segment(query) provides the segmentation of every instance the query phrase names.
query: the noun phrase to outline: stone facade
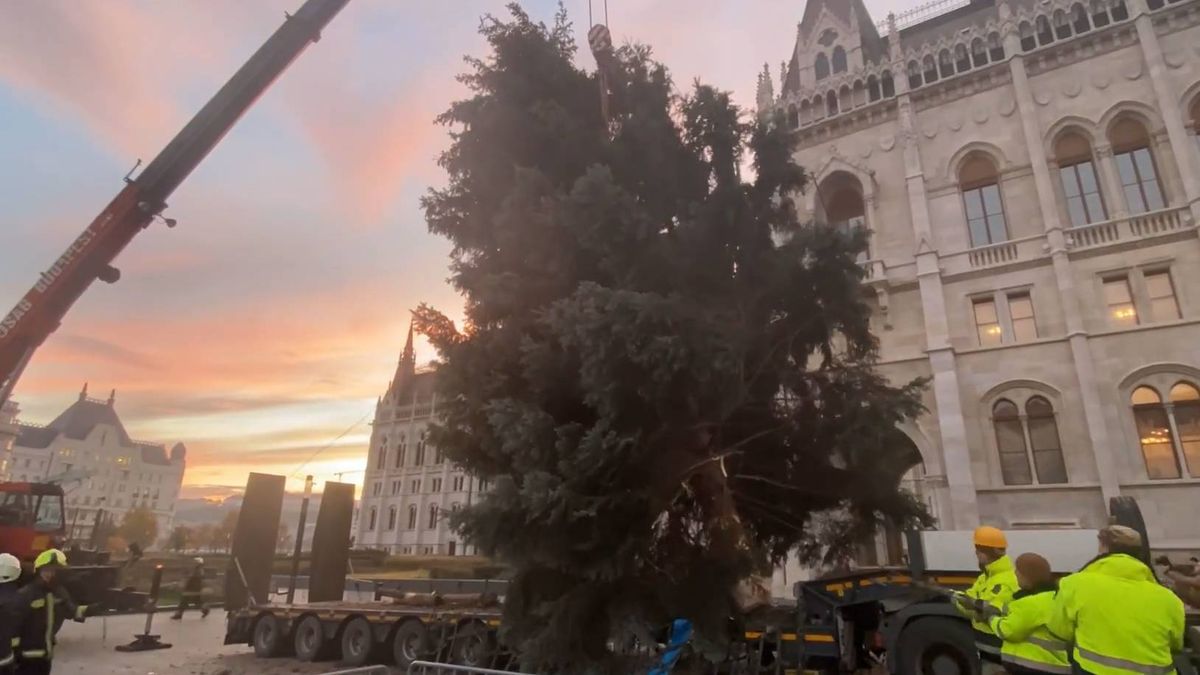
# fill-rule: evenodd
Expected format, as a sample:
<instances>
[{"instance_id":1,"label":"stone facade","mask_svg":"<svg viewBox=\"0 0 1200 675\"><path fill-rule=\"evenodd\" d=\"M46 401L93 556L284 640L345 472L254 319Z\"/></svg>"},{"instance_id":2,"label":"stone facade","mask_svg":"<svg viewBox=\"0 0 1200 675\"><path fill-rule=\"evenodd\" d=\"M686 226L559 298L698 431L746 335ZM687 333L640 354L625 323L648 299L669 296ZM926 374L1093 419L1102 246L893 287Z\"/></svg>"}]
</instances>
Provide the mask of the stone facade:
<instances>
[{"instance_id":1,"label":"stone facade","mask_svg":"<svg viewBox=\"0 0 1200 675\"><path fill-rule=\"evenodd\" d=\"M875 26L860 0L809 0L792 54L776 82L766 70L759 78L759 112L778 111L799 136L798 161L812 173L812 185L796 199L805 218L867 227L871 246L863 261L881 348L881 368L896 382L927 376L926 415L904 430L924 459L909 478L946 529L966 529L982 522L1009 528L1099 526L1105 522L1107 497L1129 495L1138 498L1156 548L1200 550L1200 521L1193 517L1200 491L1200 197L1200 0L943 0Z\"/></svg>"},{"instance_id":2,"label":"stone facade","mask_svg":"<svg viewBox=\"0 0 1200 675\"><path fill-rule=\"evenodd\" d=\"M20 482L60 482L64 488L68 538L83 542L89 541L99 513L118 526L127 511L142 506L149 508L157 517L159 539L165 538L173 525L176 504L186 465L186 447L181 443L175 444L169 453L164 445L131 439L115 411L115 392L106 400L88 398L86 384L76 401L46 426L17 422L18 434L13 446L7 479Z\"/></svg>"},{"instance_id":3,"label":"stone facade","mask_svg":"<svg viewBox=\"0 0 1200 675\"><path fill-rule=\"evenodd\" d=\"M434 418L437 407L434 371L417 372L411 330L395 376L377 405L371 438L362 496L355 523L356 547L384 550L397 555L437 555L448 556L474 554L474 548L463 545L460 536L450 530L447 515L453 510L470 503L481 490L479 482L445 459L441 452L427 441L427 428Z\"/></svg>"}]
</instances>

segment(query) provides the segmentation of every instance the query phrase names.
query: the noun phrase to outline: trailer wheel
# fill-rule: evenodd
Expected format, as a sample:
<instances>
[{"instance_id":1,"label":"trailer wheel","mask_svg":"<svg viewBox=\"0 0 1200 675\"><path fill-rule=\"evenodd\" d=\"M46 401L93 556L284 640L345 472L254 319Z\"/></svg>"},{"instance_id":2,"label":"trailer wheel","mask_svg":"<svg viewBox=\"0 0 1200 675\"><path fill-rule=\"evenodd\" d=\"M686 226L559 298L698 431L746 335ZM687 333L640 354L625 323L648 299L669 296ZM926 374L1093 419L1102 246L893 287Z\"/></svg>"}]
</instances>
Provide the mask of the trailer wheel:
<instances>
[{"instance_id":1,"label":"trailer wheel","mask_svg":"<svg viewBox=\"0 0 1200 675\"><path fill-rule=\"evenodd\" d=\"M496 644L494 634L484 625L475 622L471 622L460 627L451 647L451 664L479 668L485 668L489 666L496 651Z\"/></svg>"},{"instance_id":2,"label":"trailer wheel","mask_svg":"<svg viewBox=\"0 0 1200 675\"><path fill-rule=\"evenodd\" d=\"M272 658L282 656L285 648L282 631L278 620L272 614L264 614L255 621L253 632L253 644L255 655L260 658Z\"/></svg>"},{"instance_id":3,"label":"trailer wheel","mask_svg":"<svg viewBox=\"0 0 1200 675\"><path fill-rule=\"evenodd\" d=\"M354 617L343 627L341 638L341 663L353 667L359 667L366 664L374 651L374 637L371 625L368 620L362 617Z\"/></svg>"},{"instance_id":4,"label":"trailer wheel","mask_svg":"<svg viewBox=\"0 0 1200 675\"><path fill-rule=\"evenodd\" d=\"M329 645L324 636L323 627L319 618L310 615L303 618L295 629L294 638L294 645L296 657L301 661L314 662L328 659Z\"/></svg>"},{"instance_id":5,"label":"trailer wheel","mask_svg":"<svg viewBox=\"0 0 1200 675\"><path fill-rule=\"evenodd\" d=\"M980 665L972 631L963 622L945 617L927 617L916 620L904 628L898 640L896 675L980 675Z\"/></svg>"},{"instance_id":6,"label":"trailer wheel","mask_svg":"<svg viewBox=\"0 0 1200 675\"><path fill-rule=\"evenodd\" d=\"M414 661L419 660L431 651L431 647L428 629L420 620L412 619L401 623L395 631L392 642L393 657L396 665L401 668L406 668Z\"/></svg>"}]
</instances>

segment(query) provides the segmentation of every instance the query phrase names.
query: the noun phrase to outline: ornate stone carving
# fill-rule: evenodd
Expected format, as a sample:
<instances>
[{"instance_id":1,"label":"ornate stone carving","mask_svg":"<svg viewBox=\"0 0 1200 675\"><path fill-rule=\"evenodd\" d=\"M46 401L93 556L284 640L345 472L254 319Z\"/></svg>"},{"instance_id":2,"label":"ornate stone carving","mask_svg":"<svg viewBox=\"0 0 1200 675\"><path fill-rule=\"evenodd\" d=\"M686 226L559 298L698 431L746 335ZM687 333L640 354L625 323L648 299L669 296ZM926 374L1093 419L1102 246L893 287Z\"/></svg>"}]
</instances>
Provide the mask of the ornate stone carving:
<instances>
[{"instance_id":1,"label":"ornate stone carving","mask_svg":"<svg viewBox=\"0 0 1200 675\"><path fill-rule=\"evenodd\" d=\"M972 117L974 122L980 125L985 124L989 120L990 116L986 108L979 108L974 111Z\"/></svg>"},{"instance_id":2,"label":"ornate stone carving","mask_svg":"<svg viewBox=\"0 0 1200 675\"><path fill-rule=\"evenodd\" d=\"M1186 59L1186 54L1180 52L1179 50L1172 49L1164 52L1164 61L1170 68L1175 69L1181 68L1184 64Z\"/></svg>"},{"instance_id":3,"label":"ornate stone carving","mask_svg":"<svg viewBox=\"0 0 1200 675\"><path fill-rule=\"evenodd\" d=\"M1122 74L1125 78L1132 81L1136 80L1142 76L1144 70L1141 61L1139 60L1127 68L1123 69Z\"/></svg>"},{"instance_id":4,"label":"ornate stone carving","mask_svg":"<svg viewBox=\"0 0 1200 675\"><path fill-rule=\"evenodd\" d=\"M1101 90L1107 89L1111 82L1111 78L1107 73L1097 72L1092 75L1091 81L1093 86Z\"/></svg>"},{"instance_id":5,"label":"ornate stone carving","mask_svg":"<svg viewBox=\"0 0 1200 675\"><path fill-rule=\"evenodd\" d=\"M896 136L890 135L884 135L879 140L879 147L885 152L890 152L895 147L897 140Z\"/></svg>"},{"instance_id":6,"label":"ornate stone carving","mask_svg":"<svg viewBox=\"0 0 1200 675\"><path fill-rule=\"evenodd\" d=\"M934 139L937 135L939 131L938 127L935 123L934 125L924 127L922 131L923 135L928 139Z\"/></svg>"},{"instance_id":7,"label":"ornate stone carving","mask_svg":"<svg viewBox=\"0 0 1200 675\"><path fill-rule=\"evenodd\" d=\"M950 129L954 132L958 132L962 129L963 125L962 118L955 116L949 120L947 124Z\"/></svg>"},{"instance_id":8,"label":"ornate stone carving","mask_svg":"<svg viewBox=\"0 0 1200 675\"><path fill-rule=\"evenodd\" d=\"M1016 111L1016 101L1010 98L1002 101L999 107L999 113L1005 117L1009 117Z\"/></svg>"},{"instance_id":9,"label":"ornate stone carving","mask_svg":"<svg viewBox=\"0 0 1200 675\"><path fill-rule=\"evenodd\" d=\"M1082 91L1082 84L1077 80L1071 80L1064 85L1062 89L1063 95L1069 98L1076 98Z\"/></svg>"},{"instance_id":10,"label":"ornate stone carving","mask_svg":"<svg viewBox=\"0 0 1200 675\"><path fill-rule=\"evenodd\" d=\"M1051 93L1040 91L1035 91L1033 94L1033 99L1038 105L1045 106L1049 104L1052 98Z\"/></svg>"}]
</instances>

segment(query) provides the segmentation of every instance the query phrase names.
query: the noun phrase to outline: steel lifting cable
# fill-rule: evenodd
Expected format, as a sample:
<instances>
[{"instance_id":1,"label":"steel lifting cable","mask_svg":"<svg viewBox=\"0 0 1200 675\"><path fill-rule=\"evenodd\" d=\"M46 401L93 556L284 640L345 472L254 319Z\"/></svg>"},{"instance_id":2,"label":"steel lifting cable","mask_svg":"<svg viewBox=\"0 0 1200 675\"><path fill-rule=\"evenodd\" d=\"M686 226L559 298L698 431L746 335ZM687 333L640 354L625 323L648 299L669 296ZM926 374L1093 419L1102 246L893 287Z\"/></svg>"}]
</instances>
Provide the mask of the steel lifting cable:
<instances>
[{"instance_id":1,"label":"steel lifting cable","mask_svg":"<svg viewBox=\"0 0 1200 675\"><path fill-rule=\"evenodd\" d=\"M594 24L592 0L588 0L589 21L588 42L598 67L597 71L600 93L601 115L606 128L611 128L610 102L610 75L617 69L617 63L613 47L612 38L609 26L608 0L604 0L604 24Z\"/></svg>"}]
</instances>

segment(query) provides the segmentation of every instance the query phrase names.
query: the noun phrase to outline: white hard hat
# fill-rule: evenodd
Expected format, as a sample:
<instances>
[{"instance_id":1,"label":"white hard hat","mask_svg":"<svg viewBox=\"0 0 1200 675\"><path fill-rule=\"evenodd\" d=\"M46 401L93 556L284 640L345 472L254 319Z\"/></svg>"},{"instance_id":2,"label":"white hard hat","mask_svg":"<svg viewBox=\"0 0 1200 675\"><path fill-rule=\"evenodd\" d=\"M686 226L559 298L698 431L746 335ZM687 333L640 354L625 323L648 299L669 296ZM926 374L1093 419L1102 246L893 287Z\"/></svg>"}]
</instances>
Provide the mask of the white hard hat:
<instances>
[{"instance_id":1,"label":"white hard hat","mask_svg":"<svg viewBox=\"0 0 1200 675\"><path fill-rule=\"evenodd\" d=\"M201 557L194 557L193 560L194 564L199 565L203 565L205 560Z\"/></svg>"},{"instance_id":2,"label":"white hard hat","mask_svg":"<svg viewBox=\"0 0 1200 675\"><path fill-rule=\"evenodd\" d=\"M3 552L0 556L0 583L8 583L17 580L21 574L21 566L19 560L13 555Z\"/></svg>"}]
</instances>

